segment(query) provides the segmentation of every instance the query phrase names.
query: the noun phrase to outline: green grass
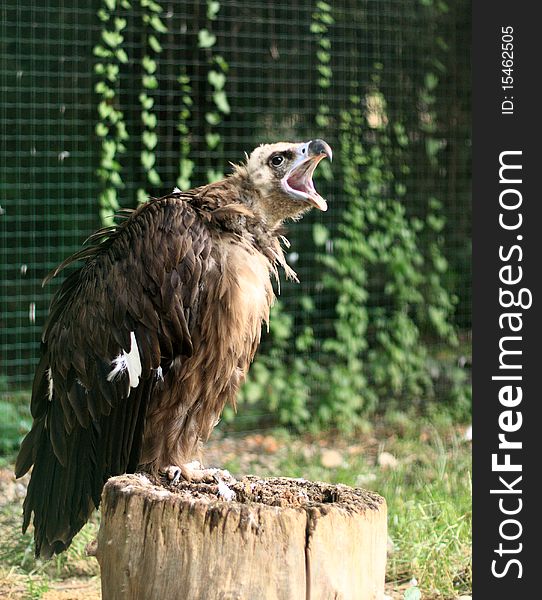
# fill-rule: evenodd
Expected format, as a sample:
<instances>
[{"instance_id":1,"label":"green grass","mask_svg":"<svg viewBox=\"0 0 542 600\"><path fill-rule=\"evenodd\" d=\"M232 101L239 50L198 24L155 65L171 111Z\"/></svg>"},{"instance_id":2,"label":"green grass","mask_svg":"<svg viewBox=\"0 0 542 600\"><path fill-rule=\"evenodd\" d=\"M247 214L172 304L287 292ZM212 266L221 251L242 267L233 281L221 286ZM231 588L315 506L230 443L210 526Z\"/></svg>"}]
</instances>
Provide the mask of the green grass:
<instances>
[{"instance_id":1,"label":"green grass","mask_svg":"<svg viewBox=\"0 0 542 600\"><path fill-rule=\"evenodd\" d=\"M20 598L38 599L57 582L72 578L78 578L87 580L98 576L99 570L96 561L87 557L85 553L86 544L96 537L98 527L96 518L86 525L67 551L49 561L35 561L34 556L34 544L31 532L21 534L21 502L13 502L0 507L0 534L2 541L0 545L0 597L2 597L2 579L15 576L17 584L27 588Z\"/></svg>"}]
</instances>

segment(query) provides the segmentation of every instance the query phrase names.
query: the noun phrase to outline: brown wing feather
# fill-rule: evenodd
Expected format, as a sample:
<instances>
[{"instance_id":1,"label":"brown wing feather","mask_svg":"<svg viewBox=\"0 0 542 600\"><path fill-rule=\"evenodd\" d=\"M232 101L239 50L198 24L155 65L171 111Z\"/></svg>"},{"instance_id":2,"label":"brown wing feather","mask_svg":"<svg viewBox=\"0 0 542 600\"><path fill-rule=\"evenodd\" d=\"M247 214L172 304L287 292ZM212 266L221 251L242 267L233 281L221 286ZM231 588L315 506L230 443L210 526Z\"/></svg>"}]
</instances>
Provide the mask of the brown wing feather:
<instances>
[{"instance_id":1,"label":"brown wing feather","mask_svg":"<svg viewBox=\"0 0 542 600\"><path fill-rule=\"evenodd\" d=\"M165 375L175 357L189 356L192 351L189 321L197 309L198 292L210 251L210 236L205 222L187 202L192 196L179 194L150 202L129 215L121 225L98 232L90 237L94 244L66 260L48 278L76 260L85 259L85 264L66 279L53 300L42 338L42 356L35 378L32 401L33 428L23 442L17 461L16 472L18 478L34 466L24 508L24 530L34 515L36 554L46 557L64 550L98 504L103 485L109 476L136 469L139 461L146 409L157 381L158 367ZM136 339L141 367L139 385L130 388L130 374L123 370L111 381L112 361L122 353L130 353L132 336Z\"/></svg>"}]
</instances>

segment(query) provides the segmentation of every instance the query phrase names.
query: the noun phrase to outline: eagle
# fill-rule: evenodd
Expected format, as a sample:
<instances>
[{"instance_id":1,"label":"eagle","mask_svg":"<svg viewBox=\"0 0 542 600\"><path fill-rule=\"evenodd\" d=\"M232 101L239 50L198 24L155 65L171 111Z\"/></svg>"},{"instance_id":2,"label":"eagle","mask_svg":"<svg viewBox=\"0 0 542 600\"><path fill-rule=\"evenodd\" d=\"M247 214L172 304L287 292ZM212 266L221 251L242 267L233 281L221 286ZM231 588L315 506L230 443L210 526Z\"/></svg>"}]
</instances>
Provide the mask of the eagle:
<instances>
[{"instance_id":1,"label":"eagle","mask_svg":"<svg viewBox=\"0 0 542 600\"><path fill-rule=\"evenodd\" d=\"M101 492L109 477L139 470L155 474L166 473L170 479L198 477L198 463L194 459L218 422L227 402L235 406L236 396L260 342L262 323L268 323L270 308L275 298L272 282L281 268L289 278L297 278L285 259L284 221L298 219L312 207L326 212L327 204L314 187L312 175L322 158L332 158L331 147L318 138L309 142L261 144L223 180L187 191L174 190L170 195L150 200L134 210L121 210L119 223L98 231L89 238L89 244L66 260L47 276L46 282L75 261L85 261L67 277L53 298L41 339L41 356L34 378L31 402L32 428L22 442L15 469L17 478L32 470L23 509L23 533L33 519L36 557L48 558L65 550L100 502Z\"/></svg>"}]
</instances>

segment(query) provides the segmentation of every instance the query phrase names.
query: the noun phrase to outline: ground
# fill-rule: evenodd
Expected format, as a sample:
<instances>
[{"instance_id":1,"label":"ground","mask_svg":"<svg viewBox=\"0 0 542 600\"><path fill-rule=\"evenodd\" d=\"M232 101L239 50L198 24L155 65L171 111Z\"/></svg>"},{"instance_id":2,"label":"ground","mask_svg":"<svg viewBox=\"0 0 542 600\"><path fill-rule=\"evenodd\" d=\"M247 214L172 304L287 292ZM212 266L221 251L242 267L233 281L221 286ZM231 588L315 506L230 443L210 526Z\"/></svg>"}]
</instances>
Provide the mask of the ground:
<instances>
[{"instance_id":1,"label":"ground","mask_svg":"<svg viewBox=\"0 0 542 600\"><path fill-rule=\"evenodd\" d=\"M281 475L346 484L374 490L387 498L389 518L388 562L386 595L394 600L469 598L471 586L471 543L470 430L464 426L455 426L449 423L408 418L402 414L393 414L375 426L347 438L340 434L297 437L283 430L228 435L218 432L206 446L205 464L227 468L234 474ZM31 535L20 535L20 515L26 480L14 482L9 458L0 468L0 597L8 599L79 600L96 600L100 598L98 570L96 560L85 556L85 545L95 537L99 515L79 534L69 551L45 564L36 564L32 556Z\"/></svg>"}]
</instances>

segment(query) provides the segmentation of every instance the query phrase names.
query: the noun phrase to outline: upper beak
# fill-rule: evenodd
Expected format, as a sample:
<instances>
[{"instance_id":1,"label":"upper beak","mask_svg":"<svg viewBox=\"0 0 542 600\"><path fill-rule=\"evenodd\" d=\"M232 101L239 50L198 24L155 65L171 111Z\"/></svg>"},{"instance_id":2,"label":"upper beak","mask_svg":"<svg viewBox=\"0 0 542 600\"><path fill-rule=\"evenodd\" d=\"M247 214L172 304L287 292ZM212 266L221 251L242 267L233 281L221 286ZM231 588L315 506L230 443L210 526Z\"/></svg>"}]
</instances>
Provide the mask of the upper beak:
<instances>
[{"instance_id":1,"label":"upper beak","mask_svg":"<svg viewBox=\"0 0 542 600\"><path fill-rule=\"evenodd\" d=\"M305 201L323 211L327 211L327 203L316 190L312 180L312 176L316 167L321 160L326 157L332 160L332 151L330 147L324 140L316 139L299 145L297 151L298 157L294 164L288 173L283 177L282 182L283 187L287 193L295 198Z\"/></svg>"},{"instance_id":2,"label":"upper beak","mask_svg":"<svg viewBox=\"0 0 542 600\"><path fill-rule=\"evenodd\" d=\"M325 141L320 139L316 139L311 141L306 144L308 151L309 156L323 156L327 157L332 162L332 151L330 146Z\"/></svg>"}]
</instances>

